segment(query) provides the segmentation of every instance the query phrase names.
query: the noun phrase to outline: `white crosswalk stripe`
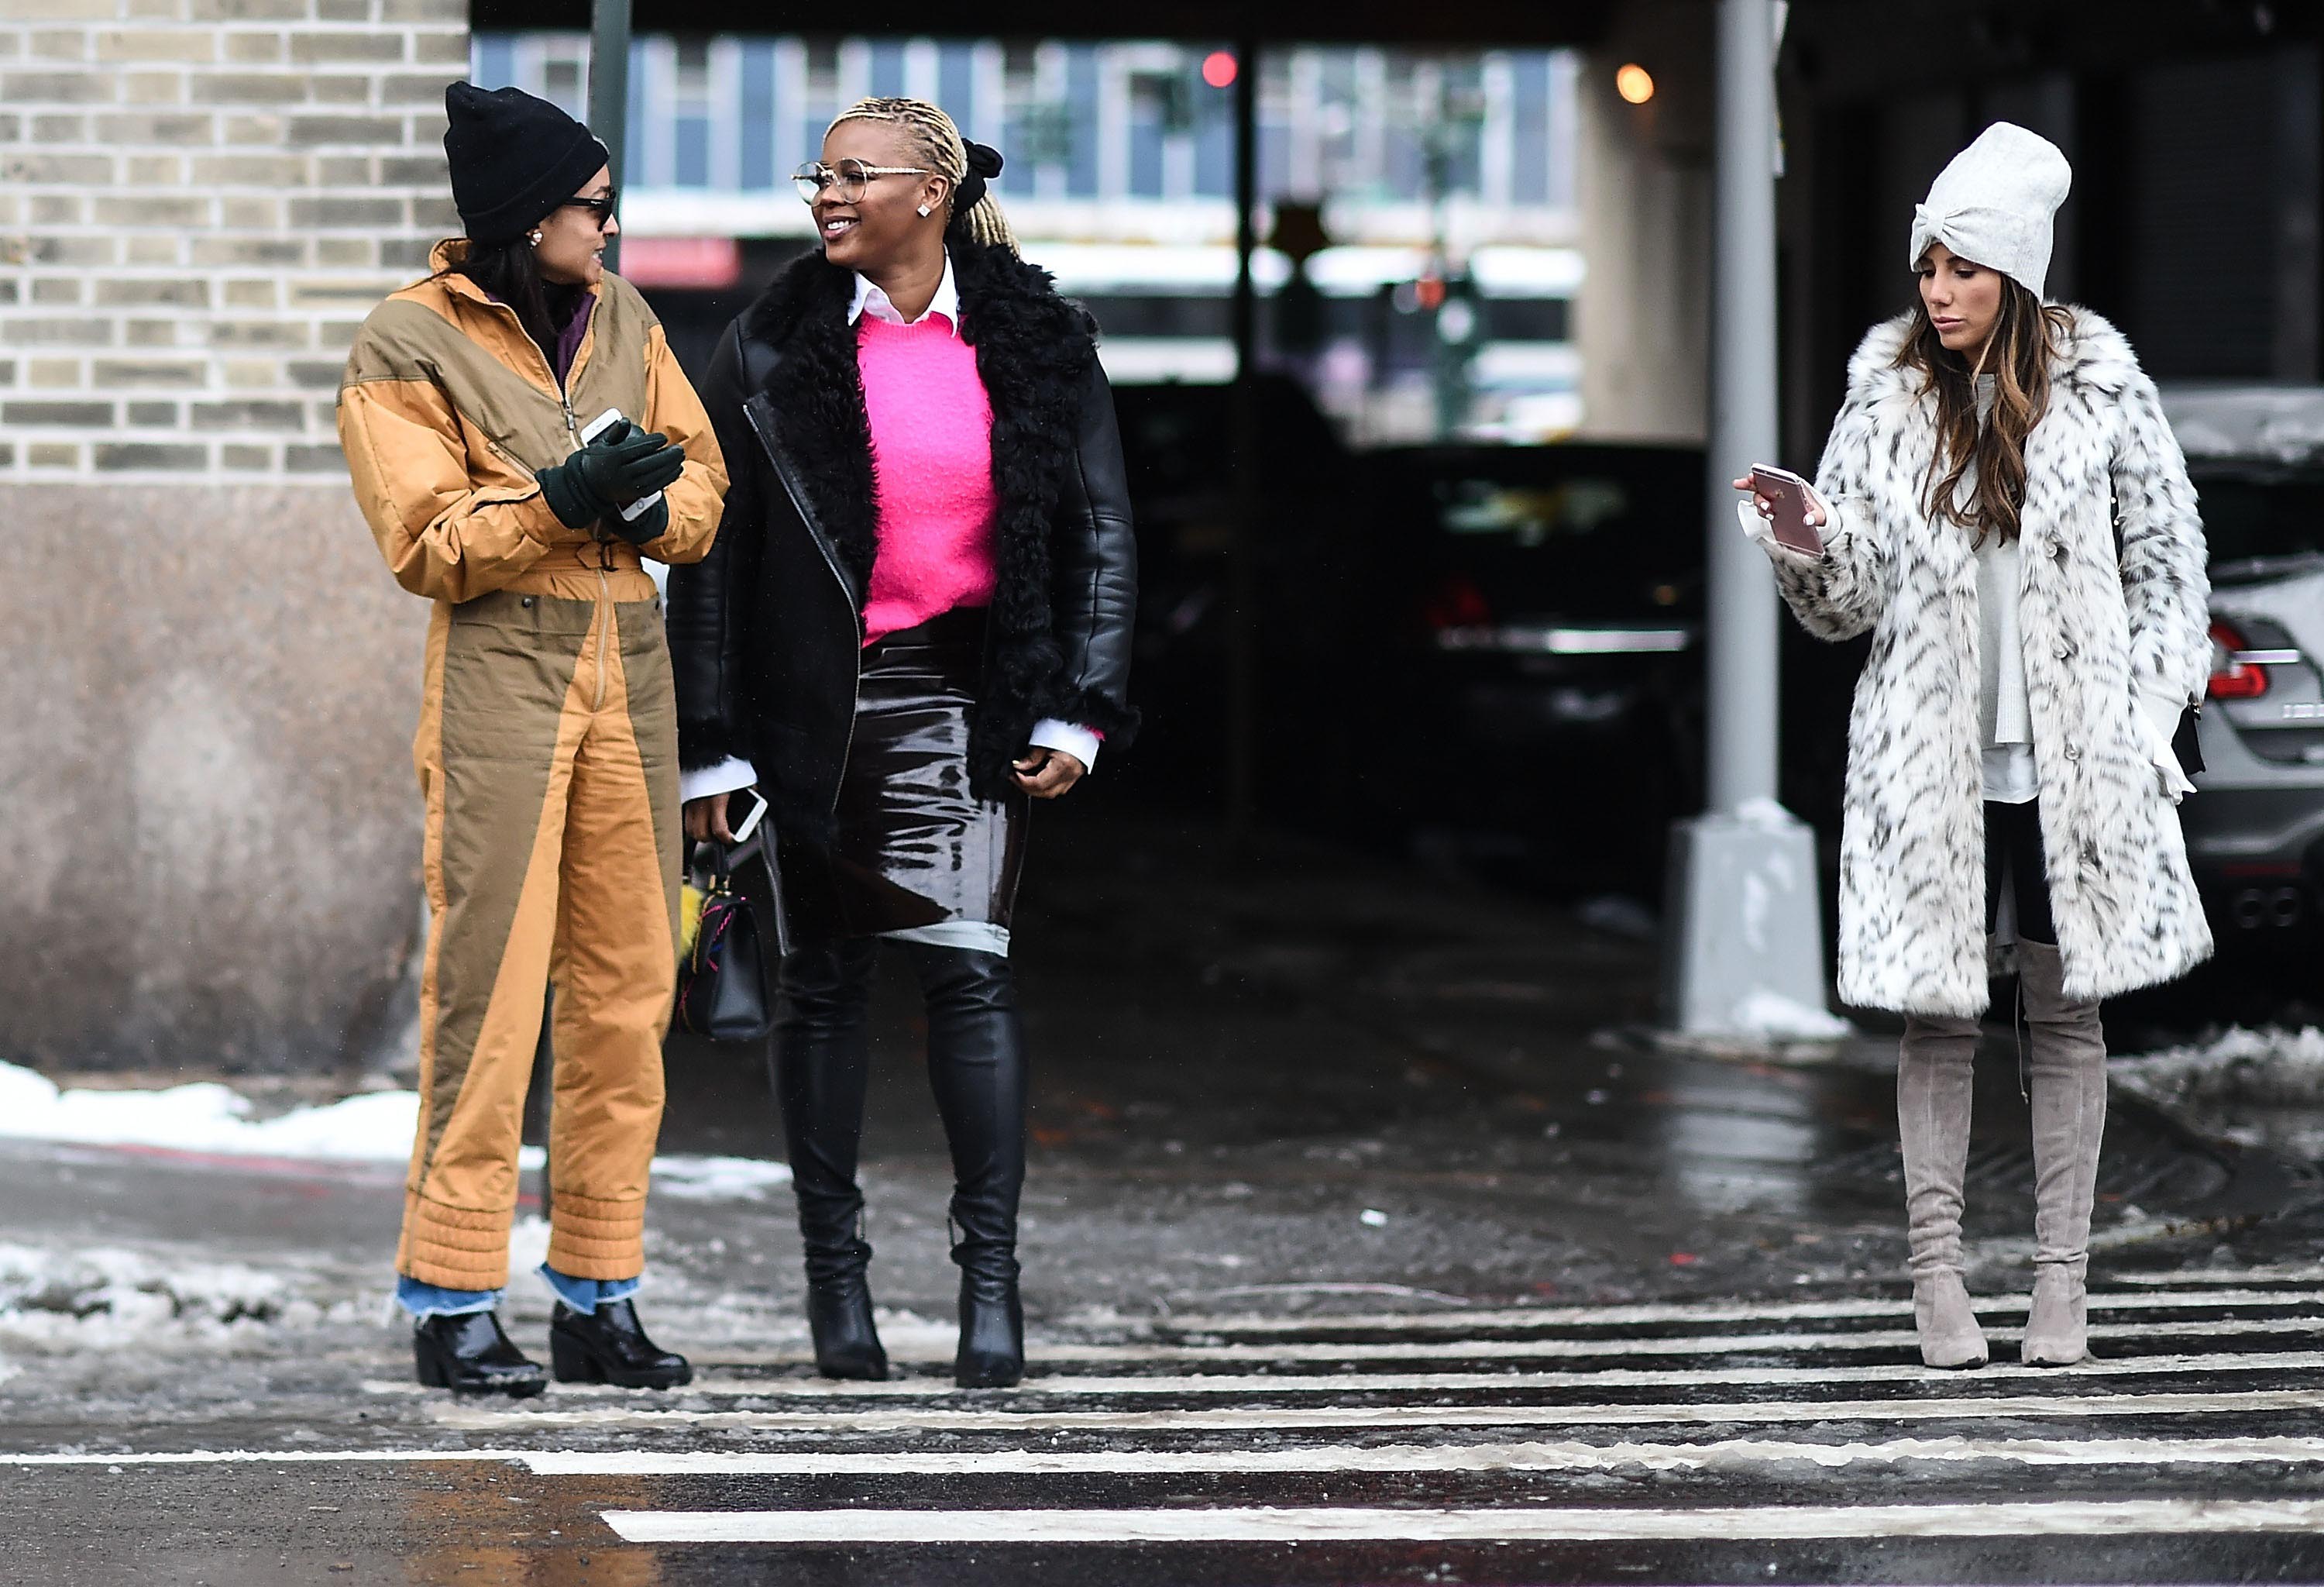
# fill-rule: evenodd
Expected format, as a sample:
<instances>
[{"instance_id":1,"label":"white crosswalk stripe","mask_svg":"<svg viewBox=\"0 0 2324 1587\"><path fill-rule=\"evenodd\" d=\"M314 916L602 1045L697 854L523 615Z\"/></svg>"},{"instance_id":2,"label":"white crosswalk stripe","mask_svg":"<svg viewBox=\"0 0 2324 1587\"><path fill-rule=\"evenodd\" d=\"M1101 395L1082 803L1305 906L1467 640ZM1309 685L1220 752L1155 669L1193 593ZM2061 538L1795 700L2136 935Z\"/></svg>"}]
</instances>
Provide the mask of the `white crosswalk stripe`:
<instances>
[{"instance_id":1,"label":"white crosswalk stripe","mask_svg":"<svg viewBox=\"0 0 2324 1587\"><path fill-rule=\"evenodd\" d=\"M521 1460L536 1474L721 1484L718 1506L608 1509L605 1522L625 1540L797 1548L1023 1545L1652 1543L1869 1537L2315 1536L2324 1521L2324 1271L2120 1287L2091 1297L2095 1361L2064 1371L1997 1362L1976 1373L1933 1372L1918 1365L1905 1304L1889 1299L1471 1310L1425 1315L1180 1317L1150 1339L1054 1344L1022 1389L1003 1396L952 1393L932 1361L899 1362L918 1375L880 1386L825 1383L796 1358L736 1356L708 1364L697 1393L663 1403L609 1393L517 1408L437 1402L438 1424L475 1433L622 1435L618 1450L536 1452ZM1576 1503L1573 1481L1627 1472L1696 1484L1665 1502ZM2200 1472L2266 1472L2266 1494L2228 1498ZM1998 1356L2011 1354L2023 1305L1986 1308ZM1764 1490L1766 1503L1726 1503L1720 1481ZM1874 1495L1840 1484L1868 1474L1890 1485Z\"/></svg>"},{"instance_id":2,"label":"white crosswalk stripe","mask_svg":"<svg viewBox=\"0 0 2324 1587\"><path fill-rule=\"evenodd\" d=\"M918 1545L935 1540L971 1543L1590 1541L2079 1536L2311 1531L2324 1525L2324 1502L2171 1499L2100 1503L2002 1502L1980 1505L1797 1506L1560 1509L1520 1506L1453 1509L1342 1508L1086 1510L1056 1509L728 1511L697 1513L607 1511L604 1518L625 1541L655 1543L871 1544Z\"/></svg>"},{"instance_id":3,"label":"white crosswalk stripe","mask_svg":"<svg viewBox=\"0 0 2324 1587\"><path fill-rule=\"evenodd\" d=\"M899 1381L828 1383L797 1354L732 1352L700 1361L696 1384L669 1396L565 1387L535 1402L453 1400L396 1382L365 1386L468 1448L0 1457L0 1466L493 1461L549 1483L591 1483L588 1511L629 1545L847 1552L857 1560L933 1547L1284 1547L1589 1545L1611 1550L1801 1545L1812 1539L2083 1538L2090 1550L2175 1537L2218 1548L2324 1550L2324 1269L2125 1283L2090 1297L2096 1361L2065 1370L2015 1363L2023 1302L1982 1308L1999 1360L1973 1373L1920 1367L1905 1304L1895 1299L1505 1308L1321 1317L1209 1315L1102 1337L1038 1340L1031 1378L1016 1391L960 1394L933 1354L898 1351Z\"/></svg>"}]
</instances>

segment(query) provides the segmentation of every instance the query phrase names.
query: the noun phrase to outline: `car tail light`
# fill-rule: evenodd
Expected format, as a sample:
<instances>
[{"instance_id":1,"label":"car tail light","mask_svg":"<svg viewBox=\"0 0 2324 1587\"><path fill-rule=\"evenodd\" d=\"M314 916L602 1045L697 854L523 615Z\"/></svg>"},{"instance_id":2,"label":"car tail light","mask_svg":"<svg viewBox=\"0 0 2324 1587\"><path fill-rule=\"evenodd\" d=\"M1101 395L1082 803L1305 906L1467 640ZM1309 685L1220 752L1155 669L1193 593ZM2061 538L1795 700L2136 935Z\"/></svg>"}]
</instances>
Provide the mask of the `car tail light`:
<instances>
[{"instance_id":1,"label":"car tail light","mask_svg":"<svg viewBox=\"0 0 2324 1587\"><path fill-rule=\"evenodd\" d=\"M2212 670L2206 687L2207 697L2227 700L2255 698L2265 694L2270 683L2266 664L2241 658L2253 648L2244 634L2226 621L2214 621L2209 628L2212 650Z\"/></svg>"},{"instance_id":2,"label":"car tail light","mask_svg":"<svg viewBox=\"0 0 2324 1587\"><path fill-rule=\"evenodd\" d=\"M1430 630L1440 633L1450 630L1487 627L1491 622L1490 604L1474 579L1462 572L1448 575L1427 597L1422 606L1422 617Z\"/></svg>"}]
</instances>

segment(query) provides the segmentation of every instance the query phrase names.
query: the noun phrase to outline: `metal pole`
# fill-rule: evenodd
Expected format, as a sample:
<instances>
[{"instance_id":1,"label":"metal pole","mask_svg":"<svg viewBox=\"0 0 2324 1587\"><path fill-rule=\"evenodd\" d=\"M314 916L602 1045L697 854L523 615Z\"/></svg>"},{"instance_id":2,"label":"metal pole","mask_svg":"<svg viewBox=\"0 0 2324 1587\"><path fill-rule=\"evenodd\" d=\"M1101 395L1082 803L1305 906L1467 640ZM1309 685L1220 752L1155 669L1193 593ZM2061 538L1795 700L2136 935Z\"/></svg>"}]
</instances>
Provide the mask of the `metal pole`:
<instances>
[{"instance_id":1,"label":"metal pole","mask_svg":"<svg viewBox=\"0 0 2324 1587\"><path fill-rule=\"evenodd\" d=\"M1777 805L1777 603L1764 555L1739 532L1729 481L1753 462L1777 461L1775 65L1777 12L1771 0L1719 0L1708 456L1708 807L1702 817L1676 825L1672 835L1663 986L1665 1027L1677 1041L1757 1046L1845 1037L1849 1028L1827 1013L1815 835Z\"/></svg>"},{"instance_id":2,"label":"metal pole","mask_svg":"<svg viewBox=\"0 0 2324 1587\"><path fill-rule=\"evenodd\" d=\"M1709 503L1708 809L1732 816L1748 801L1776 797L1778 614L1764 554L1737 531L1729 481L1751 463L1777 461L1778 411L1775 186L1775 20L1771 0L1720 0L1717 19L1717 135L1714 176L1714 266L1711 313L1711 370L1706 498Z\"/></svg>"},{"instance_id":3,"label":"metal pole","mask_svg":"<svg viewBox=\"0 0 2324 1587\"><path fill-rule=\"evenodd\" d=\"M1231 847L1239 849L1250 840L1256 824L1258 720L1259 689L1256 541L1264 504L1259 478L1260 447L1257 349L1257 306L1252 265L1257 245L1257 102L1259 69L1258 39L1247 36L1238 42L1234 103L1237 272L1232 300L1231 327L1237 361L1230 410L1232 501L1226 573L1227 614L1226 830Z\"/></svg>"},{"instance_id":4,"label":"metal pole","mask_svg":"<svg viewBox=\"0 0 2324 1587\"><path fill-rule=\"evenodd\" d=\"M592 18L587 120L591 131L609 150L611 169L617 187L625 181L626 127L632 0L592 0ZM618 272L620 243L617 235L606 239L604 264L607 271Z\"/></svg>"}]
</instances>

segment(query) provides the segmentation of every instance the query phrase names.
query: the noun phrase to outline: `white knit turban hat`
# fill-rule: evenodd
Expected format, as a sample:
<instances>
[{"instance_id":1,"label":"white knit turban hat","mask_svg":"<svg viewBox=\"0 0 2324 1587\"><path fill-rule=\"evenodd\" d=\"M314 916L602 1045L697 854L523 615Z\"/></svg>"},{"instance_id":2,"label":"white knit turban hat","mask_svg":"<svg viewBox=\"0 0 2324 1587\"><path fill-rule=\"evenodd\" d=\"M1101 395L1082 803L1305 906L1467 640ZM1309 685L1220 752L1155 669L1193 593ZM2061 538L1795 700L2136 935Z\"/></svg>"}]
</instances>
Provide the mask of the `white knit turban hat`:
<instances>
[{"instance_id":1,"label":"white knit turban hat","mask_svg":"<svg viewBox=\"0 0 2324 1587\"><path fill-rule=\"evenodd\" d=\"M1915 207L1908 265L1917 270L1932 243L1941 243L1957 256L2013 277L2042 300L2052 246L2052 217L2070 189L2071 168L2061 151L2049 141L2016 125L1997 121L1951 160L1934 181L1924 202Z\"/></svg>"}]
</instances>

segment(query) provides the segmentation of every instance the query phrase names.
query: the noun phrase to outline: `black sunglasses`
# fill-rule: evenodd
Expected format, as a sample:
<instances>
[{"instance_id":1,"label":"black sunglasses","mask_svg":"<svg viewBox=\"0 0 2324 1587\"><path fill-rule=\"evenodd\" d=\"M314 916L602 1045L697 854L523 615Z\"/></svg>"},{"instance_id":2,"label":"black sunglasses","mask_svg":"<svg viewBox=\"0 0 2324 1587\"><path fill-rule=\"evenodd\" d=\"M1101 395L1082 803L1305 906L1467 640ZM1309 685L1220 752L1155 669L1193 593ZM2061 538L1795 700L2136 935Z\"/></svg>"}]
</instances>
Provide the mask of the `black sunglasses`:
<instances>
[{"instance_id":1,"label":"black sunglasses","mask_svg":"<svg viewBox=\"0 0 2324 1587\"><path fill-rule=\"evenodd\" d=\"M595 215L600 230L613 218L617 206L618 194L616 189L609 189L604 195L595 198L576 198L567 200L558 208L576 207L590 209Z\"/></svg>"}]
</instances>

